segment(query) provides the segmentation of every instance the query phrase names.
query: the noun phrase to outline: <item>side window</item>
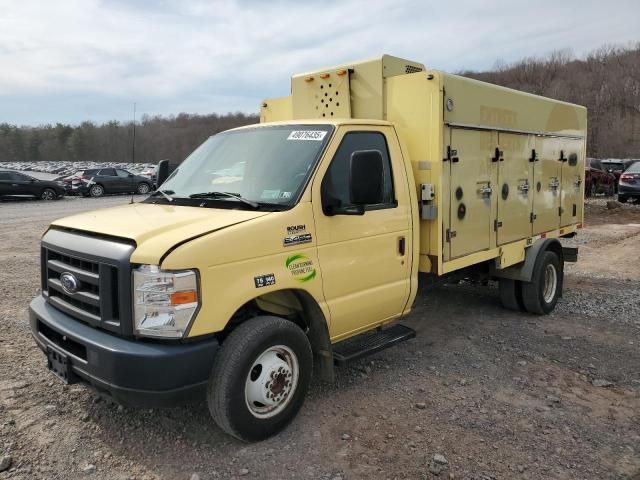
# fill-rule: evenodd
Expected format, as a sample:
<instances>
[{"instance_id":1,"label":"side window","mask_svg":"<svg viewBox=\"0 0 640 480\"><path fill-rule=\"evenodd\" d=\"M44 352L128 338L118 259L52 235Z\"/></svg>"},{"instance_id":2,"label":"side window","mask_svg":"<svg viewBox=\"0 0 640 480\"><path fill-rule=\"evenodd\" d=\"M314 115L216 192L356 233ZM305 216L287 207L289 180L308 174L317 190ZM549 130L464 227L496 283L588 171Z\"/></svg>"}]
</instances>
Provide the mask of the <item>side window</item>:
<instances>
[{"instance_id":1,"label":"side window","mask_svg":"<svg viewBox=\"0 0 640 480\"><path fill-rule=\"evenodd\" d=\"M10 174L7 172L0 172L0 181L6 181L10 180Z\"/></svg>"},{"instance_id":2,"label":"side window","mask_svg":"<svg viewBox=\"0 0 640 480\"><path fill-rule=\"evenodd\" d=\"M120 169L116 169L116 174L117 172L118 177L127 177L129 176L129 172Z\"/></svg>"},{"instance_id":3,"label":"side window","mask_svg":"<svg viewBox=\"0 0 640 480\"><path fill-rule=\"evenodd\" d=\"M9 173L11 180L16 181L26 181L30 180L30 177L27 176L19 173Z\"/></svg>"},{"instance_id":4,"label":"side window","mask_svg":"<svg viewBox=\"0 0 640 480\"><path fill-rule=\"evenodd\" d=\"M337 207L348 207L352 205L350 199L349 170L350 158L354 152L365 150L376 150L381 153L383 161L383 203L367 208L367 210L396 207L393 185L393 179L388 149L384 135L379 132L350 132L345 135L322 181L322 193L323 199L328 199Z\"/></svg>"},{"instance_id":5,"label":"side window","mask_svg":"<svg viewBox=\"0 0 640 480\"><path fill-rule=\"evenodd\" d=\"M116 174L115 169L111 168L107 168L100 170L99 175L102 176L116 176Z\"/></svg>"}]
</instances>

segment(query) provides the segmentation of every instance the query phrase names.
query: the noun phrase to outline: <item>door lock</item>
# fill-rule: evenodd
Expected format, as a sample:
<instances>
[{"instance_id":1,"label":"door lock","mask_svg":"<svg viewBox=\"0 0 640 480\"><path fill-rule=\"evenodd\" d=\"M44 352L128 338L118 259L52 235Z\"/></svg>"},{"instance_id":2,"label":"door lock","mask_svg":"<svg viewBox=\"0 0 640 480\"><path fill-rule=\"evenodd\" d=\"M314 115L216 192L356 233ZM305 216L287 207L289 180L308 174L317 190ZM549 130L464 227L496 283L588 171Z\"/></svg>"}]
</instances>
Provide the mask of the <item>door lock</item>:
<instances>
[{"instance_id":1,"label":"door lock","mask_svg":"<svg viewBox=\"0 0 640 480\"><path fill-rule=\"evenodd\" d=\"M549 188L554 191L558 189L560 185L560 183L557 177L553 177L550 182L549 184Z\"/></svg>"}]
</instances>

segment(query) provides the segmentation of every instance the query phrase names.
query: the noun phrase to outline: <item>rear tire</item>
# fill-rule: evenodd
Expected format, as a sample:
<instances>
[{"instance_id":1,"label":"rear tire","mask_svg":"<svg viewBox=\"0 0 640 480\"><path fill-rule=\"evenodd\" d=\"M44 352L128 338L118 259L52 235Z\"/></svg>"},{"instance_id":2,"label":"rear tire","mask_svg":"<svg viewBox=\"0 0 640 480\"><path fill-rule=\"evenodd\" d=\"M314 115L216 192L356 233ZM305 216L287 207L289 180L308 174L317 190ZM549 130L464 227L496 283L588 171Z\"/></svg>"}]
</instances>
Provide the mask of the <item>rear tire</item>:
<instances>
[{"instance_id":1,"label":"rear tire","mask_svg":"<svg viewBox=\"0 0 640 480\"><path fill-rule=\"evenodd\" d=\"M43 200L48 201L55 200L57 197L56 191L50 188L46 188L41 192L40 199Z\"/></svg>"},{"instance_id":2,"label":"rear tire","mask_svg":"<svg viewBox=\"0 0 640 480\"><path fill-rule=\"evenodd\" d=\"M275 316L260 316L247 321L231 332L216 355L207 390L207 402L211 415L219 427L227 433L243 441L256 441L264 439L280 431L290 423L303 404L311 378L313 359L310 343L304 332L293 322Z\"/></svg>"},{"instance_id":3,"label":"rear tire","mask_svg":"<svg viewBox=\"0 0 640 480\"><path fill-rule=\"evenodd\" d=\"M96 198L100 197L104 195L104 188L99 184L95 184L90 187L90 188L89 192L90 196Z\"/></svg>"},{"instance_id":4,"label":"rear tire","mask_svg":"<svg viewBox=\"0 0 640 480\"><path fill-rule=\"evenodd\" d=\"M499 281L499 289L501 302L504 307L510 310L523 312L526 311L522 297L522 282L516 280L501 278Z\"/></svg>"},{"instance_id":5,"label":"rear tire","mask_svg":"<svg viewBox=\"0 0 640 480\"><path fill-rule=\"evenodd\" d=\"M546 251L539 255L534 266L533 273L531 282L522 282L522 297L524 306L529 313L542 315L550 313L554 308L562 292L563 278L563 270L557 255L550 251Z\"/></svg>"}]
</instances>

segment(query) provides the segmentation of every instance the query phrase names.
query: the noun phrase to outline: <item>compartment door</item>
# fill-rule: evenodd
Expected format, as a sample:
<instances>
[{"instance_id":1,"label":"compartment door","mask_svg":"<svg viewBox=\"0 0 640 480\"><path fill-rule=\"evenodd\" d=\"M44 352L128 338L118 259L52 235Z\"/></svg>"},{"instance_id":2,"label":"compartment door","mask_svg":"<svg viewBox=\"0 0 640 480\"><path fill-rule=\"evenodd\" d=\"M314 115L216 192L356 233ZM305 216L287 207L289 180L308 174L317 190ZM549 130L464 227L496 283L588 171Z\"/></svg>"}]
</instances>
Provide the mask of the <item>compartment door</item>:
<instances>
[{"instance_id":1,"label":"compartment door","mask_svg":"<svg viewBox=\"0 0 640 480\"><path fill-rule=\"evenodd\" d=\"M561 144L562 169L561 176L562 185L561 188L561 213L560 226L563 227L581 222L582 216L583 202L582 185L584 181L584 166L582 149L583 141L575 139L562 139Z\"/></svg>"},{"instance_id":2,"label":"compartment door","mask_svg":"<svg viewBox=\"0 0 640 480\"><path fill-rule=\"evenodd\" d=\"M530 136L504 133L499 133L499 148L502 153L498 166L498 183L496 192L498 213L497 220L495 224L497 235L497 244L501 245L528 237L531 232L530 215L533 205L533 194L532 190L533 176L533 164L530 160L534 146L534 137Z\"/></svg>"},{"instance_id":3,"label":"compartment door","mask_svg":"<svg viewBox=\"0 0 640 480\"><path fill-rule=\"evenodd\" d=\"M559 159L560 152L559 145L559 140L555 138L537 137L535 141L536 160L534 164L533 216L533 231L534 235L560 228L560 217L559 213L561 185L561 163Z\"/></svg>"},{"instance_id":4,"label":"compartment door","mask_svg":"<svg viewBox=\"0 0 640 480\"><path fill-rule=\"evenodd\" d=\"M497 181L497 168L492 160L493 152L497 144L497 133L489 131L451 129L451 136L450 215L450 226L445 238L450 244L451 259L493 247L493 221L495 209L495 189Z\"/></svg>"}]
</instances>

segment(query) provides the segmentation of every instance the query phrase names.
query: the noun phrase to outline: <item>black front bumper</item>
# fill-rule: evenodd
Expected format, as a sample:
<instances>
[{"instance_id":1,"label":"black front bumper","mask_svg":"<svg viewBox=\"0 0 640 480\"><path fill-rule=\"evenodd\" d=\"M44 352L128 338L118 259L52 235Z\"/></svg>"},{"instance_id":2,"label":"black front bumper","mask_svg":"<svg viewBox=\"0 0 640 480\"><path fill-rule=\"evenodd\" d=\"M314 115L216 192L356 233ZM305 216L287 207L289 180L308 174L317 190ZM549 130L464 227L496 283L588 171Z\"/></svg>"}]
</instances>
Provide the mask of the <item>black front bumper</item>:
<instances>
[{"instance_id":1,"label":"black front bumper","mask_svg":"<svg viewBox=\"0 0 640 480\"><path fill-rule=\"evenodd\" d=\"M52 306L40 295L31 302L29 312L32 334L39 347L45 352L52 350L66 356L70 365L70 371L74 376L119 401L133 406L152 407L170 406L203 399L215 355L219 347L217 340L212 338L192 343L180 344L169 344L124 338L87 325L76 320Z\"/></svg>"}]
</instances>

